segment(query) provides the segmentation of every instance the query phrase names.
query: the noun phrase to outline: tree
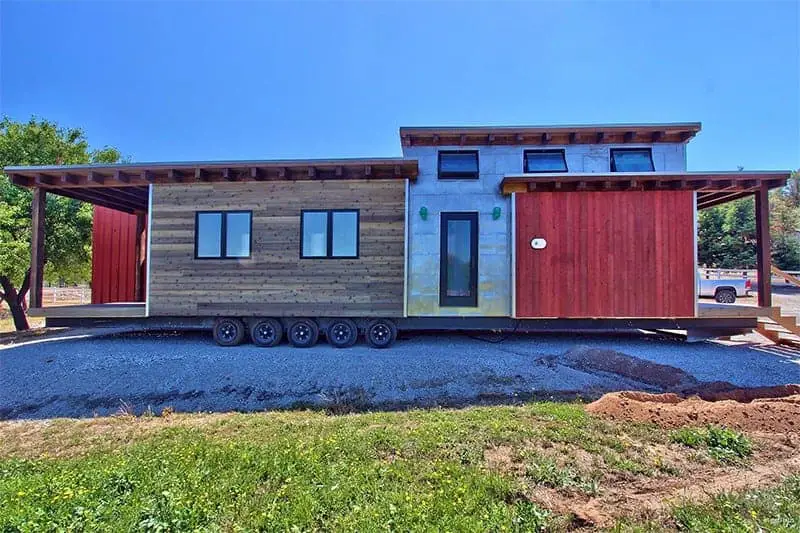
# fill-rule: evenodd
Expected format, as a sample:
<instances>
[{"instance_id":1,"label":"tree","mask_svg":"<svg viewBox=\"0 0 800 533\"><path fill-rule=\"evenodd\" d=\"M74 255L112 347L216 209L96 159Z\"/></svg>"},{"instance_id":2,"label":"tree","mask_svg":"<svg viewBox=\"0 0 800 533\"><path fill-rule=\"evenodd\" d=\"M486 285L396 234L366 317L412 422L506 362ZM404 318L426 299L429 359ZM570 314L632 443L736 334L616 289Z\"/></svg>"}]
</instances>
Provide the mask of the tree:
<instances>
[{"instance_id":1,"label":"tree","mask_svg":"<svg viewBox=\"0 0 800 533\"><path fill-rule=\"evenodd\" d=\"M77 128L63 128L52 122L33 117L26 123L16 122L4 117L0 123L0 166L105 163L119 162L122 158L118 149L110 147L91 150L82 130ZM5 301L10 310L17 330L23 330L29 327L25 311L25 300L30 284L31 192L13 185L5 174L0 173L0 285L0 302ZM50 193L46 202L45 276L48 281L62 280L70 282L87 281L90 270L92 211L91 205Z\"/></svg>"}]
</instances>

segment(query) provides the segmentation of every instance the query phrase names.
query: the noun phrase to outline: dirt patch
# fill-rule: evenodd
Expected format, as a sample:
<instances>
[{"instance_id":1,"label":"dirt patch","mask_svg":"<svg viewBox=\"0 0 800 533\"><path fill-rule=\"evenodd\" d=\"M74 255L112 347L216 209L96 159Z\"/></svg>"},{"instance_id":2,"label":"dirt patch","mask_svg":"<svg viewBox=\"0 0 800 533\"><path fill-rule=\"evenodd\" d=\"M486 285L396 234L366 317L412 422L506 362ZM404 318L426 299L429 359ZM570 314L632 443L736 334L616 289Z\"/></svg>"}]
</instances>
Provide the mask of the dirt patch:
<instances>
[{"instance_id":1,"label":"dirt patch","mask_svg":"<svg viewBox=\"0 0 800 533\"><path fill-rule=\"evenodd\" d=\"M688 477L636 477L609 483L601 483L602 491L599 496L593 497L578 493L567 494L551 488L537 487L529 496L532 501L562 515L573 517L573 527L611 527L618 517L634 517L644 519L657 519L671 506L684 501L701 502L721 493L758 489L773 486L784 476L800 471L800 457L793 448L782 457L770 460L767 456L754 458L752 467L745 469L730 467L706 467L697 465Z\"/></svg>"},{"instance_id":2,"label":"dirt patch","mask_svg":"<svg viewBox=\"0 0 800 533\"><path fill-rule=\"evenodd\" d=\"M772 388L746 389L736 389L721 393L712 392L706 396L723 399L716 401L709 401L696 396L683 398L675 394L651 394L627 391L607 394L586 407L588 412L613 420L655 423L661 427L672 428L687 426L721 425L744 431L775 433L800 433L800 394L780 395L797 391L797 384Z\"/></svg>"},{"instance_id":3,"label":"dirt patch","mask_svg":"<svg viewBox=\"0 0 800 533\"><path fill-rule=\"evenodd\" d=\"M612 350L599 349L586 346L578 346L560 355L544 358L539 361L550 365L559 364L591 374L600 373L612 374L637 382L658 390L682 390L698 386L699 382L690 374L679 368L652 362Z\"/></svg>"}]
</instances>

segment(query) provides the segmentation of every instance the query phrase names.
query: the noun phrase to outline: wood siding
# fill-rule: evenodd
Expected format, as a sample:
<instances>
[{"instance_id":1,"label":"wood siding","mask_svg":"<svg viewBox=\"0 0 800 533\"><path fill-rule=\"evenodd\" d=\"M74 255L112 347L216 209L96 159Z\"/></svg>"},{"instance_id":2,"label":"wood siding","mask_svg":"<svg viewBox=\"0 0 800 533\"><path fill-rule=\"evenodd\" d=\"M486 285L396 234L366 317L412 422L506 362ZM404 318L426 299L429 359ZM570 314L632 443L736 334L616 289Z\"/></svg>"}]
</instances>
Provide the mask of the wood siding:
<instances>
[{"instance_id":1,"label":"wood siding","mask_svg":"<svg viewBox=\"0 0 800 533\"><path fill-rule=\"evenodd\" d=\"M562 192L520 193L516 194L516 262L517 317L692 317L695 311L694 290L695 280L693 191L631 191L627 192ZM547 240L546 249L533 250L529 241L536 236Z\"/></svg>"},{"instance_id":2,"label":"wood siding","mask_svg":"<svg viewBox=\"0 0 800 533\"><path fill-rule=\"evenodd\" d=\"M405 184L403 180L333 180L323 181L213 183L178 185L155 185L153 191L149 305L152 316L399 316L403 316ZM360 209L359 259L300 259L300 214L303 209ZM252 250L249 259L194 259L195 212L204 210L252 210Z\"/></svg>"},{"instance_id":3,"label":"wood siding","mask_svg":"<svg viewBox=\"0 0 800 533\"><path fill-rule=\"evenodd\" d=\"M136 241L137 219L134 215L103 207L95 206L93 216L92 247L92 304L123 302L136 302Z\"/></svg>"}]
</instances>

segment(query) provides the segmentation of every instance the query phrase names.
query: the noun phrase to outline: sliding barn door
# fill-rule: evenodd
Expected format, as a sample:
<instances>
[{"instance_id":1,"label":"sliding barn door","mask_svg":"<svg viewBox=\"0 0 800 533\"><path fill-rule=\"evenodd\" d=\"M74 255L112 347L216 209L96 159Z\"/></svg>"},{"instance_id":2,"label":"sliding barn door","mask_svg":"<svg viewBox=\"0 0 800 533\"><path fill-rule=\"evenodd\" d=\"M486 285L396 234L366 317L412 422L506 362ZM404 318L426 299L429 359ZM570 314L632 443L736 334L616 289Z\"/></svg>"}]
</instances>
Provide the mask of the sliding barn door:
<instances>
[{"instance_id":1,"label":"sliding barn door","mask_svg":"<svg viewBox=\"0 0 800 533\"><path fill-rule=\"evenodd\" d=\"M516 316L521 317L694 317L695 250L693 193L689 191L610 192L546 192L517 193L516 198Z\"/></svg>"}]
</instances>

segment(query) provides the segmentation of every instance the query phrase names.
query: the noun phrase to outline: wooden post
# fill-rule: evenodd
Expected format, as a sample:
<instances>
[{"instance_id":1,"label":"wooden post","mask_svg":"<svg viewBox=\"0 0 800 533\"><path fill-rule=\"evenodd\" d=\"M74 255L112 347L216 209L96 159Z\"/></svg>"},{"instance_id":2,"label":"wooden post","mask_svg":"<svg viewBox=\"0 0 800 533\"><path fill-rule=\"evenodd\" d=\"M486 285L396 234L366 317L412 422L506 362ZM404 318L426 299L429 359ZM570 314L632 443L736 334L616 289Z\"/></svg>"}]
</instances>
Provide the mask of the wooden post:
<instances>
[{"instance_id":1,"label":"wooden post","mask_svg":"<svg viewBox=\"0 0 800 533\"><path fill-rule=\"evenodd\" d=\"M144 234L146 226L146 215L143 213L136 213L135 249L136 264L135 273L135 291L134 295L135 301L144 301L144 283L142 266L145 262L146 246L144 239Z\"/></svg>"},{"instance_id":2,"label":"wooden post","mask_svg":"<svg viewBox=\"0 0 800 533\"><path fill-rule=\"evenodd\" d=\"M755 212L756 224L757 258L758 298L758 305L761 307L772 307L771 288L771 246L769 222L769 206L768 189L766 184L762 184L759 189L755 194Z\"/></svg>"},{"instance_id":3,"label":"wooden post","mask_svg":"<svg viewBox=\"0 0 800 533\"><path fill-rule=\"evenodd\" d=\"M37 308L42 307L44 263L45 225L46 190L36 186L33 190L31 210L31 253L30 276L30 295L29 300L31 308Z\"/></svg>"}]
</instances>

